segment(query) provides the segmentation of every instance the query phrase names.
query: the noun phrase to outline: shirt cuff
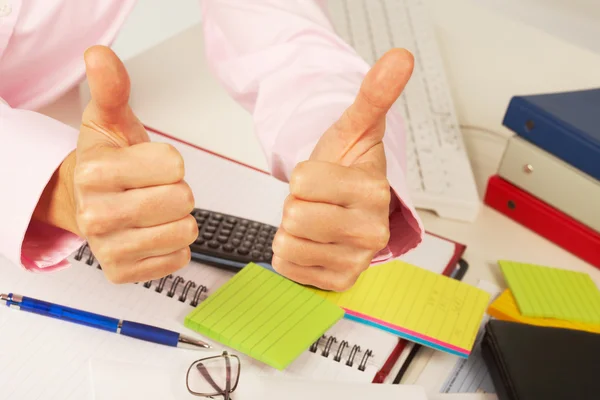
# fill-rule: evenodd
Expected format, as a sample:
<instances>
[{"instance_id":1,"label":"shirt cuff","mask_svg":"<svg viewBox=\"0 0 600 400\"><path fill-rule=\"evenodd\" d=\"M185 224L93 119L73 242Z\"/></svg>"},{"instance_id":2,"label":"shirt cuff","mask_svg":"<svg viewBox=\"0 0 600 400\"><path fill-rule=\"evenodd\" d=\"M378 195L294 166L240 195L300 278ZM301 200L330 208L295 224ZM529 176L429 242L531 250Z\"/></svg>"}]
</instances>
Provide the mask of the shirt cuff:
<instances>
[{"instance_id":1,"label":"shirt cuff","mask_svg":"<svg viewBox=\"0 0 600 400\"><path fill-rule=\"evenodd\" d=\"M70 266L67 258L85 243L83 239L72 233L56 227L47 224L32 220L26 232L25 236L21 249L21 263L27 269L33 272L50 272Z\"/></svg>"},{"instance_id":2,"label":"shirt cuff","mask_svg":"<svg viewBox=\"0 0 600 400\"><path fill-rule=\"evenodd\" d=\"M403 171L393 164L397 164L397 160L388 158L388 171L395 170L394 172L388 172L391 189L390 215L389 219L390 239L387 246L376 254L373 260L373 264L384 262L398 257L406 253L416 247L423 241L424 229L421 221L410 201L406 187Z\"/></svg>"},{"instance_id":3,"label":"shirt cuff","mask_svg":"<svg viewBox=\"0 0 600 400\"><path fill-rule=\"evenodd\" d=\"M0 140L6 145L0 146L0 168L7 190L0 199L0 252L15 264L32 271L49 271L68 266L67 257L83 243L82 239L67 231L33 220L32 216L44 189L57 169L70 152L76 148L78 133L75 129L36 112L14 109L4 104L0 104Z\"/></svg>"}]
</instances>

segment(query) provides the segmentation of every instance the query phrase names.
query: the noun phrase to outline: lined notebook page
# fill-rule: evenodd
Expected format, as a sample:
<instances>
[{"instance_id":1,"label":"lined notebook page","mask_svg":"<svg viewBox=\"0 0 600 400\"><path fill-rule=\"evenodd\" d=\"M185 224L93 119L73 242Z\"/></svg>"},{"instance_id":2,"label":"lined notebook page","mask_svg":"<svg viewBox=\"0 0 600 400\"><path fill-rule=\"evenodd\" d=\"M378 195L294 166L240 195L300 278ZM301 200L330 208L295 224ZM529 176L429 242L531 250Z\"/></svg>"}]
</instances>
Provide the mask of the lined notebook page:
<instances>
[{"instance_id":1,"label":"lined notebook page","mask_svg":"<svg viewBox=\"0 0 600 400\"><path fill-rule=\"evenodd\" d=\"M522 315L529 317L540 317L561 319L576 322L600 324L600 291L588 274L556 268L504 260L500 260L499 263L506 280Z\"/></svg>"},{"instance_id":2,"label":"lined notebook page","mask_svg":"<svg viewBox=\"0 0 600 400\"><path fill-rule=\"evenodd\" d=\"M34 314L0 307L0 328L2 338L0 346L0 399L83 400L91 399L88 364L90 357L102 357L118 361L138 363L157 366L192 362L197 353L154 344ZM9 291L23 295L119 318L129 319L187 333L198 338L202 337L185 329L182 323L189 306L139 285L113 285L106 280L101 271L85 264L76 263L72 268L48 274L35 274L21 270L0 257L1 291Z\"/></svg>"},{"instance_id":3,"label":"lined notebook page","mask_svg":"<svg viewBox=\"0 0 600 400\"><path fill-rule=\"evenodd\" d=\"M193 311L185 319L185 326L280 370L284 369L313 343L336 322L343 317L344 312L341 308L317 295L304 287L281 276L255 264L249 264Z\"/></svg>"},{"instance_id":4,"label":"lined notebook page","mask_svg":"<svg viewBox=\"0 0 600 400\"><path fill-rule=\"evenodd\" d=\"M198 352L181 350L129 338L115 334L0 306L0 330L2 334L0 347L0 399L93 400L90 390L89 359L96 358L156 367L175 366L185 371L187 366L198 357ZM75 262L72 268L49 274L33 274L22 270L0 257L1 291L15 293L111 316L142 322L177 331L198 338L203 337L183 326L184 317L193 309L189 304L180 302L175 295L172 299L166 296L166 289L160 294L139 284L113 285L106 280L101 271L84 263ZM203 355L219 354L224 348L241 356L244 370L252 370L264 375L290 376L344 382L370 382L378 369L372 364L363 372L306 350L282 372L218 344L214 343L214 352L202 352ZM182 271L185 275L208 278L216 282L227 281L229 272L192 263ZM374 330L356 328L356 335L360 337L363 348L386 337ZM340 323L355 324L344 320Z\"/></svg>"},{"instance_id":5,"label":"lined notebook page","mask_svg":"<svg viewBox=\"0 0 600 400\"><path fill-rule=\"evenodd\" d=\"M409 340L464 357L469 355L490 297L488 293L480 289L433 272L399 261L394 261L372 267L362 274L352 289L342 293L327 292L316 289L311 290L345 309L347 318L376 326L394 333Z\"/></svg>"},{"instance_id":6,"label":"lined notebook page","mask_svg":"<svg viewBox=\"0 0 600 400\"><path fill-rule=\"evenodd\" d=\"M556 327L580 330L596 333L600 333L600 324L593 324L569 321L552 318L545 318L529 317L521 315L515 300L509 288L507 289L488 307L488 314L493 317L503 320L523 323L540 326Z\"/></svg>"}]
</instances>

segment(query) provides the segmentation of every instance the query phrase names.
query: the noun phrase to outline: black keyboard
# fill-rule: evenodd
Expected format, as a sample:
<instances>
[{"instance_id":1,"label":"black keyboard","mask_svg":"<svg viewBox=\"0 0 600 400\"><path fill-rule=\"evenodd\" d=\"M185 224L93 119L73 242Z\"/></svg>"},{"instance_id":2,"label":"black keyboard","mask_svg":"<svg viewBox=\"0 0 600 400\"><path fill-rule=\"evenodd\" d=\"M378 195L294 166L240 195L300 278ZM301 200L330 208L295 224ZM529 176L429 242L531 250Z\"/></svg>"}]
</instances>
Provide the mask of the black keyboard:
<instances>
[{"instance_id":1,"label":"black keyboard","mask_svg":"<svg viewBox=\"0 0 600 400\"><path fill-rule=\"evenodd\" d=\"M272 247L273 238L277 230L274 226L217 212L201 209L194 209L192 213L198 223L199 233L197 240L190 246L193 260L203 263L237 271L249 263L253 262L270 268L271 261L273 256Z\"/></svg>"}]
</instances>

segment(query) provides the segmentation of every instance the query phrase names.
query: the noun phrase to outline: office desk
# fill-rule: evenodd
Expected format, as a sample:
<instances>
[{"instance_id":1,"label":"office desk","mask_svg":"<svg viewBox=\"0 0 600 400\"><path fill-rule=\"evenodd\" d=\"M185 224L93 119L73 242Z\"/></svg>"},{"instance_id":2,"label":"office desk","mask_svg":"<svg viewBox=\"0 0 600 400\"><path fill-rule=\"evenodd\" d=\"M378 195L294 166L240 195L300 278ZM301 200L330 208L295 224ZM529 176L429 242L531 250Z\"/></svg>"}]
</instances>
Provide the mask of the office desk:
<instances>
[{"instance_id":1,"label":"office desk","mask_svg":"<svg viewBox=\"0 0 600 400\"><path fill-rule=\"evenodd\" d=\"M501 126L502 117L511 95L600 86L600 56L494 14L467 0L429 0L428 4L435 21L454 99L480 194L484 194L487 180L496 170L510 132ZM195 26L126 62L132 81L132 106L140 119L147 125L262 169L267 168L261 149L252 133L252 121L249 115L231 100L210 74L204 61L201 28ZM471 266L464 281L475 284L481 279L505 286L496 261L503 258L549 265L587 272L600 286L600 271L574 256L489 208L483 207L475 223L465 223L442 219L426 211L419 211L427 230L466 244L465 258ZM79 101L86 103L87 91L84 84L81 93L71 92L62 100L42 111L77 126L80 114ZM416 364L407 377L408 383L417 376L422 360Z\"/></svg>"}]
</instances>

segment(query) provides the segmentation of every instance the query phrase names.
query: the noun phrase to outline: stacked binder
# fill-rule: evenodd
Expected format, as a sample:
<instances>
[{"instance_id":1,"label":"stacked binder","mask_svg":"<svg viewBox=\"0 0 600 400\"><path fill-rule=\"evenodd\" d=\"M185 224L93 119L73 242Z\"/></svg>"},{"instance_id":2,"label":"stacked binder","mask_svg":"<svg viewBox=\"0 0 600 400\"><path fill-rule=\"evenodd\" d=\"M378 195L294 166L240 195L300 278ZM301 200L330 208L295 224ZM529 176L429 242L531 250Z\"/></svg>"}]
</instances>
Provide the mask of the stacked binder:
<instances>
[{"instance_id":1,"label":"stacked binder","mask_svg":"<svg viewBox=\"0 0 600 400\"><path fill-rule=\"evenodd\" d=\"M578 91L513 97L506 112L503 124L517 134L509 140L497 174L490 178L485 197L485 203L600 269L600 89Z\"/></svg>"}]
</instances>

